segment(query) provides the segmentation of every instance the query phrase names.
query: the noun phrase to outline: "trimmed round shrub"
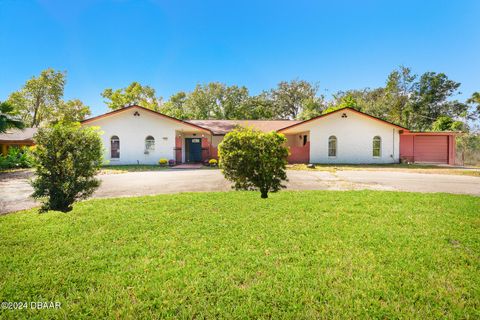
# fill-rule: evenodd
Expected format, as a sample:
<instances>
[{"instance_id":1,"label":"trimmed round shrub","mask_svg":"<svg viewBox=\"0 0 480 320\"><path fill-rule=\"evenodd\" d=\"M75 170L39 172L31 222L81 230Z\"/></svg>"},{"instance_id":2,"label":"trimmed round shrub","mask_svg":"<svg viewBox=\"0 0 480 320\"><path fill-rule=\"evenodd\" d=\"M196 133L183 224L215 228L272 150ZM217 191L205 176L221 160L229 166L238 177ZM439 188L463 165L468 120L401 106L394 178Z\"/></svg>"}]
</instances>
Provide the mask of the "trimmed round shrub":
<instances>
[{"instance_id":1,"label":"trimmed round shrub","mask_svg":"<svg viewBox=\"0 0 480 320\"><path fill-rule=\"evenodd\" d=\"M219 146L220 165L223 173L226 179L234 183L233 187L237 190L260 190L262 198L268 198L268 192L275 192L285 187L282 182L287 180L286 169L288 150L285 136L275 132L265 133L248 128L239 128L227 134Z\"/></svg>"},{"instance_id":2,"label":"trimmed round shrub","mask_svg":"<svg viewBox=\"0 0 480 320\"><path fill-rule=\"evenodd\" d=\"M80 199L85 199L92 195L101 183L96 177L103 162L103 147L99 131L91 127L82 127L77 123L69 125L60 124L39 129L34 138L36 145L32 152L33 153L36 178L31 182L34 189L32 197L36 199L43 199L43 204L39 212L51 210L66 212L70 211L74 202Z\"/></svg>"}]
</instances>

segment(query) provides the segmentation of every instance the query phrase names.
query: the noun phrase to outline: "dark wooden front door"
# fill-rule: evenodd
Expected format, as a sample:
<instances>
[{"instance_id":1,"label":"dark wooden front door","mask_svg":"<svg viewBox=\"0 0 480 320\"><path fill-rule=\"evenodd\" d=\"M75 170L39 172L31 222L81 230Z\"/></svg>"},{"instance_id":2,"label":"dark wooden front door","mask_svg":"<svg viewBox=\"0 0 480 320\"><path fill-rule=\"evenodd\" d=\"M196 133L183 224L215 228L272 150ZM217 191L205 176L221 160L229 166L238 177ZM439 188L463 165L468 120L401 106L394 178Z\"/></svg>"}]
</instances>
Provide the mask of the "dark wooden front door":
<instances>
[{"instance_id":1,"label":"dark wooden front door","mask_svg":"<svg viewBox=\"0 0 480 320\"><path fill-rule=\"evenodd\" d=\"M200 162L201 162L202 158L201 139L199 138L187 138L185 139L186 143L185 155L186 161L187 163Z\"/></svg>"}]
</instances>

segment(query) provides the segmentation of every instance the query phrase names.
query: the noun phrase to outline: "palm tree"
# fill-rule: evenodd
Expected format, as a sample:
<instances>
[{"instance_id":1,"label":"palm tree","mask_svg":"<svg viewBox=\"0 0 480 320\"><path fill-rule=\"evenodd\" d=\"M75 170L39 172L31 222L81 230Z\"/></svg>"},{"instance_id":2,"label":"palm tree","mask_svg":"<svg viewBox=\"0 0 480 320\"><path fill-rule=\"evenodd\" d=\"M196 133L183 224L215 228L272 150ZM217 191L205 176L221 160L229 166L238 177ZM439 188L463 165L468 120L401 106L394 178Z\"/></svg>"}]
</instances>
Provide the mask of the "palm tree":
<instances>
[{"instance_id":1,"label":"palm tree","mask_svg":"<svg viewBox=\"0 0 480 320\"><path fill-rule=\"evenodd\" d=\"M7 102L4 102L0 103L0 133L4 133L9 129L13 128L18 129L23 129L25 126L23 122L14 115L13 110L14 112L14 107L10 104Z\"/></svg>"}]
</instances>

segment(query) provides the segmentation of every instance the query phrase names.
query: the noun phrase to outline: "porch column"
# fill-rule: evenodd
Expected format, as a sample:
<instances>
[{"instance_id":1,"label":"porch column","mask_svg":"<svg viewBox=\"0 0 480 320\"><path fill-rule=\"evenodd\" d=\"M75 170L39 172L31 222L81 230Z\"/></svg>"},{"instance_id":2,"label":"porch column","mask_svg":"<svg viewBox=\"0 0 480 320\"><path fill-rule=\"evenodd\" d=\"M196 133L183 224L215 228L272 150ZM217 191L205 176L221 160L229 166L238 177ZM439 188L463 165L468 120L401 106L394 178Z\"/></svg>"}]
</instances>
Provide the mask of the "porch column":
<instances>
[{"instance_id":1,"label":"porch column","mask_svg":"<svg viewBox=\"0 0 480 320\"><path fill-rule=\"evenodd\" d=\"M202 161L208 160L210 157L210 143L207 137L203 137L201 140L202 156Z\"/></svg>"},{"instance_id":2,"label":"porch column","mask_svg":"<svg viewBox=\"0 0 480 320\"><path fill-rule=\"evenodd\" d=\"M176 135L175 138L175 160L177 164L182 163L182 153L183 137L178 135Z\"/></svg>"}]
</instances>

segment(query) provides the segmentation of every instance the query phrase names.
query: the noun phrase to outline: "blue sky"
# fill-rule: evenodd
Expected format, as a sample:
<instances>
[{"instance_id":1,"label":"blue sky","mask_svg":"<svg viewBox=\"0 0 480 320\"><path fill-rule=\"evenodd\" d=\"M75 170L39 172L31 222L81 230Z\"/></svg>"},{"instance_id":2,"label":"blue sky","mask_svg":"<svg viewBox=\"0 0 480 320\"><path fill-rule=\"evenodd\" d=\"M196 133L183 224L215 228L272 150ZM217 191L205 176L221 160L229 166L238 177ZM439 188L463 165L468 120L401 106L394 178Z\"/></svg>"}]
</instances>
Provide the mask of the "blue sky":
<instances>
[{"instance_id":1,"label":"blue sky","mask_svg":"<svg viewBox=\"0 0 480 320\"><path fill-rule=\"evenodd\" d=\"M329 95L335 91L382 86L390 71L400 65L410 66L416 74L428 71L444 72L452 79L462 83L460 99L464 99L475 91L480 91L480 1L215 1L181 1L177 0L125 1L30 1L0 0L0 100L6 99L11 92L19 89L28 78L49 67L68 72L65 99L79 98L92 108L94 114L104 113L106 109L100 94L106 87L121 88L134 81L154 87L165 100L174 92L192 90L196 84L214 81L247 86L253 94L273 87L280 81L298 78L320 83L322 93Z\"/></svg>"}]
</instances>

